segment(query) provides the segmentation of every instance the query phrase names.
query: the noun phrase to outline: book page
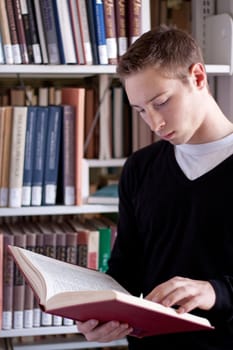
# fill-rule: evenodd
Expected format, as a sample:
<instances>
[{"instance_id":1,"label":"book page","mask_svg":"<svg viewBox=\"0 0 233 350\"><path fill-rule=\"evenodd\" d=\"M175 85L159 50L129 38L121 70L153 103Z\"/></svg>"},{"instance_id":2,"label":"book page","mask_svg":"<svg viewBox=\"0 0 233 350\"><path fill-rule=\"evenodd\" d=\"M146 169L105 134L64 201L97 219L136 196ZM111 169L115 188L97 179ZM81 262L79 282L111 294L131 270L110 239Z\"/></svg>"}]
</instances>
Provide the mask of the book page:
<instances>
[{"instance_id":1,"label":"book page","mask_svg":"<svg viewBox=\"0 0 233 350\"><path fill-rule=\"evenodd\" d=\"M34 266L43 276L45 280L47 288L47 294L46 298L48 299L52 296L59 293L69 291L85 291L108 290L114 290L129 294L124 288L113 279L109 276L103 273L67 263L38 254L24 249L18 248ZM26 276L26 270L25 273Z\"/></svg>"}]
</instances>

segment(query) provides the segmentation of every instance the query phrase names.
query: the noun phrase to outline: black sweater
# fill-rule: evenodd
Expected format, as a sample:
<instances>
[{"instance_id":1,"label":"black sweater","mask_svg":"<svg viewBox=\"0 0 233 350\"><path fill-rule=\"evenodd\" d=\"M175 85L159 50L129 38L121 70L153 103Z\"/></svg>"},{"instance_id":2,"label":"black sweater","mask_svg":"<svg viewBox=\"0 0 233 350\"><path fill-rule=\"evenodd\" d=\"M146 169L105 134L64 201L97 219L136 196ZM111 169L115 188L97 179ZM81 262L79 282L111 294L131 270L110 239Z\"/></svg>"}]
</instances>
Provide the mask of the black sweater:
<instances>
[{"instance_id":1,"label":"black sweater","mask_svg":"<svg viewBox=\"0 0 233 350\"><path fill-rule=\"evenodd\" d=\"M233 349L233 156L229 157L213 169L195 180L189 180L182 171L176 161L174 153L174 147L166 141L160 141L136 152L129 157L123 169L119 189L120 200L119 213L118 236L109 263L109 273L134 295L146 295L157 285L175 276L179 276L202 280L210 280L216 292L216 304L209 312L196 309L193 313L206 317L216 327L214 331L207 331L166 335L139 339L129 337L129 349L157 350L168 348L183 350L215 349L228 350Z\"/></svg>"}]
</instances>

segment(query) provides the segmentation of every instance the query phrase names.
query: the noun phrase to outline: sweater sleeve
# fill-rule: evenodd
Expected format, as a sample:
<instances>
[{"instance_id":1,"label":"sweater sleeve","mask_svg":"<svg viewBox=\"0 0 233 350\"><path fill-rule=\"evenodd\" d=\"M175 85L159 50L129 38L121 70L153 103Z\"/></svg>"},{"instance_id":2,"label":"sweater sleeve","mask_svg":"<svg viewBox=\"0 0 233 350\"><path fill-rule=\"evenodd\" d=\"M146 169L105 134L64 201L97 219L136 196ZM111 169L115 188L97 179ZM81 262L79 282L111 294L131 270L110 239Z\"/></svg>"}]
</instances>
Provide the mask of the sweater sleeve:
<instances>
[{"instance_id":1,"label":"sweater sleeve","mask_svg":"<svg viewBox=\"0 0 233 350\"><path fill-rule=\"evenodd\" d=\"M215 291L216 295L216 300L215 304L211 310L210 311L208 317L210 320L212 324L217 325L221 324L223 322L233 322L233 277L225 276L221 279L213 279L209 281L212 285Z\"/></svg>"},{"instance_id":2,"label":"sweater sleeve","mask_svg":"<svg viewBox=\"0 0 233 350\"><path fill-rule=\"evenodd\" d=\"M109 268L107 272L109 274L113 277L131 293L139 296L141 288L141 275L142 263L141 265L142 253L140 250L140 244L137 229L137 219L135 216L133 203L135 194L137 190L137 179L135 167L133 164L132 157L130 157L123 168L121 178L119 184L119 217L117 229L117 236L109 262Z\"/></svg>"}]
</instances>

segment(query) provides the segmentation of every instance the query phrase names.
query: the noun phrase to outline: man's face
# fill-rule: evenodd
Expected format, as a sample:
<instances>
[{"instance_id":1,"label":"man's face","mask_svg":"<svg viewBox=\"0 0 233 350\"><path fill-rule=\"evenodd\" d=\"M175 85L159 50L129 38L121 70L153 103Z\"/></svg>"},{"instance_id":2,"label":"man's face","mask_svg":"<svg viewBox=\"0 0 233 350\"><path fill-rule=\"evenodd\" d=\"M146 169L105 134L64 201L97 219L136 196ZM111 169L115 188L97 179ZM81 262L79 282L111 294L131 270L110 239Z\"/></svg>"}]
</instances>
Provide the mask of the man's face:
<instances>
[{"instance_id":1,"label":"man's face","mask_svg":"<svg viewBox=\"0 0 233 350\"><path fill-rule=\"evenodd\" d=\"M151 68L148 68L138 73L133 74L125 79L125 88L130 104L137 110L153 132L155 132L159 137L168 141L173 144L192 143L192 138L198 131L204 118L202 110L203 95L201 95L201 90L196 87L195 77L190 76L187 82L185 83L178 79L167 78L161 75L158 70Z\"/></svg>"}]
</instances>

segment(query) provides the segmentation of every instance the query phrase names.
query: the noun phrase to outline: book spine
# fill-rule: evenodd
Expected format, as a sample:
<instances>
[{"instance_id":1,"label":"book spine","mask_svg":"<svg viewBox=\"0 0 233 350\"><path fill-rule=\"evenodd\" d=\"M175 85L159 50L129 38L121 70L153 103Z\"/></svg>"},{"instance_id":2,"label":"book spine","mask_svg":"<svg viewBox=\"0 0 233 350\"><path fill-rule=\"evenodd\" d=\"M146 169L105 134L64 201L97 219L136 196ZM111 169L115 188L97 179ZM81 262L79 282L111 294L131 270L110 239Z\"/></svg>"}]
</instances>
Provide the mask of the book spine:
<instances>
[{"instance_id":1,"label":"book spine","mask_svg":"<svg viewBox=\"0 0 233 350\"><path fill-rule=\"evenodd\" d=\"M28 59L29 63L34 63L33 49L32 44L32 38L29 18L29 14L26 0L20 0L20 5L22 18L26 44L28 55Z\"/></svg>"},{"instance_id":2,"label":"book spine","mask_svg":"<svg viewBox=\"0 0 233 350\"><path fill-rule=\"evenodd\" d=\"M79 19L81 30L83 41L85 57L86 64L90 65L94 64L93 63L92 46L89 29L88 22L87 11L86 4L85 0L76 0L77 8Z\"/></svg>"},{"instance_id":3,"label":"book spine","mask_svg":"<svg viewBox=\"0 0 233 350\"><path fill-rule=\"evenodd\" d=\"M5 59L3 45L2 36L1 29L0 32L0 64L5 64Z\"/></svg>"},{"instance_id":4,"label":"book spine","mask_svg":"<svg viewBox=\"0 0 233 350\"><path fill-rule=\"evenodd\" d=\"M128 17L129 21L128 30L129 30L128 35L129 45L131 45L141 34L141 23L142 19L141 6L141 0L129 0L128 3Z\"/></svg>"},{"instance_id":5,"label":"book spine","mask_svg":"<svg viewBox=\"0 0 233 350\"><path fill-rule=\"evenodd\" d=\"M61 130L62 114L62 110L61 106L49 106L47 140L45 154L45 165L43 185L43 204L48 205L54 205L56 202L57 187L58 175L58 169L60 152Z\"/></svg>"},{"instance_id":6,"label":"book spine","mask_svg":"<svg viewBox=\"0 0 233 350\"><path fill-rule=\"evenodd\" d=\"M21 64L22 62L20 48L17 32L16 25L15 17L12 0L7 0L6 3L6 7L8 18L9 25L10 29L11 40L13 53L14 63L17 64Z\"/></svg>"},{"instance_id":7,"label":"book spine","mask_svg":"<svg viewBox=\"0 0 233 350\"><path fill-rule=\"evenodd\" d=\"M53 0L54 8L55 8L55 12L57 15L57 20L58 30L60 31L65 61L64 63L68 64L69 63L77 63L77 60L75 50L74 40L72 31L70 13L69 9L68 2L57 0Z\"/></svg>"},{"instance_id":8,"label":"book spine","mask_svg":"<svg viewBox=\"0 0 233 350\"><path fill-rule=\"evenodd\" d=\"M31 202L32 206L40 206L42 203L42 191L43 183L44 167L45 157L46 141L47 133L48 111L48 107L38 106L37 115L35 138L35 148L33 165L32 180L32 185Z\"/></svg>"},{"instance_id":9,"label":"book spine","mask_svg":"<svg viewBox=\"0 0 233 350\"><path fill-rule=\"evenodd\" d=\"M104 13L104 9L102 0L93 0L94 6L95 23L97 42L99 57L100 64L108 64L108 57L107 48L106 35L105 26Z\"/></svg>"},{"instance_id":10,"label":"book spine","mask_svg":"<svg viewBox=\"0 0 233 350\"><path fill-rule=\"evenodd\" d=\"M2 165L3 163L2 169L1 178L0 199L0 207L7 207L8 205L9 183L9 173L10 163L11 145L12 123L12 107L7 105L4 109L5 118L4 123L3 145L2 154Z\"/></svg>"},{"instance_id":11,"label":"book spine","mask_svg":"<svg viewBox=\"0 0 233 350\"><path fill-rule=\"evenodd\" d=\"M4 267L3 274L3 302L2 325L2 329L4 330L8 330L13 328L13 294L14 272L14 263L13 258L10 254L7 249L8 245L14 245L14 239L13 235L8 234L4 232L4 239L3 237L4 243L4 252L3 263Z\"/></svg>"},{"instance_id":12,"label":"book spine","mask_svg":"<svg viewBox=\"0 0 233 350\"><path fill-rule=\"evenodd\" d=\"M88 245L88 250L87 267L91 269L98 270L99 268L99 231L97 230L89 230Z\"/></svg>"},{"instance_id":13,"label":"book spine","mask_svg":"<svg viewBox=\"0 0 233 350\"><path fill-rule=\"evenodd\" d=\"M28 106L27 120L26 139L25 144L24 167L23 179L22 196L22 206L30 206L31 202L31 191L32 179L33 159L33 155L34 145L36 126L36 119L37 107L35 106Z\"/></svg>"},{"instance_id":14,"label":"book spine","mask_svg":"<svg viewBox=\"0 0 233 350\"><path fill-rule=\"evenodd\" d=\"M38 229L34 223L33 228L36 232L36 243L35 252L40 254L44 254L44 237L42 233L38 231ZM37 299L35 296L34 301L33 320L33 327L40 327L41 323L41 318L42 312L39 306L39 304Z\"/></svg>"},{"instance_id":15,"label":"book spine","mask_svg":"<svg viewBox=\"0 0 233 350\"><path fill-rule=\"evenodd\" d=\"M3 48L6 64L12 64L14 63L14 59L12 46L11 39L10 28L8 19L6 6L5 1L0 1L0 24L1 32L2 36Z\"/></svg>"},{"instance_id":16,"label":"book spine","mask_svg":"<svg viewBox=\"0 0 233 350\"><path fill-rule=\"evenodd\" d=\"M104 11L104 15L106 32L106 39L108 58L108 63L111 64L117 64L118 55L117 46L117 35L116 30L115 13L114 0L103 0Z\"/></svg>"},{"instance_id":17,"label":"book spine","mask_svg":"<svg viewBox=\"0 0 233 350\"><path fill-rule=\"evenodd\" d=\"M45 255L52 258L56 258L56 234L52 232L48 232L46 231L47 229L44 224L44 230L43 234L44 238L44 255ZM53 323L53 316L50 314L43 312L42 311L41 324L43 326L51 326Z\"/></svg>"},{"instance_id":18,"label":"book spine","mask_svg":"<svg viewBox=\"0 0 233 350\"><path fill-rule=\"evenodd\" d=\"M68 2L69 6L72 29L72 30L74 41L74 43L78 64L86 64L86 62L84 50L84 42L80 24L80 19L78 15L78 12L76 0L69 0Z\"/></svg>"},{"instance_id":19,"label":"book spine","mask_svg":"<svg viewBox=\"0 0 233 350\"><path fill-rule=\"evenodd\" d=\"M75 115L75 111L73 106L68 105L64 105L63 108L63 151L62 155L63 159L63 186L64 192L63 196L65 205L75 205Z\"/></svg>"},{"instance_id":20,"label":"book spine","mask_svg":"<svg viewBox=\"0 0 233 350\"><path fill-rule=\"evenodd\" d=\"M118 48L118 56L121 57L126 51L128 46L128 42L126 28L126 4L125 0L115 0L115 5L116 25L117 40Z\"/></svg>"},{"instance_id":21,"label":"book spine","mask_svg":"<svg viewBox=\"0 0 233 350\"><path fill-rule=\"evenodd\" d=\"M77 233L75 232L70 232L70 226L69 229L65 223L63 223L63 227L65 232L66 232L66 262L76 265L77 263ZM66 326L70 326L74 324L74 321L68 318L63 317L63 324Z\"/></svg>"},{"instance_id":22,"label":"book spine","mask_svg":"<svg viewBox=\"0 0 233 350\"><path fill-rule=\"evenodd\" d=\"M108 227L99 227L99 271L106 272L108 268L108 261L110 257L111 249L111 229Z\"/></svg>"},{"instance_id":23,"label":"book spine","mask_svg":"<svg viewBox=\"0 0 233 350\"><path fill-rule=\"evenodd\" d=\"M22 62L23 64L27 64L29 63L29 59L26 41L25 32L23 22L22 14L20 4L20 0L11 0L13 1L13 5L15 16L16 25L19 42L21 54Z\"/></svg>"},{"instance_id":24,"label":"book spine","mask_svg":"<svg viewBox=\"0 0 233 350\"><path fill-rule=\"evenodd\" d=\"M1 275L0 292L0 329L2 329L2 324L3 319L2 321L3 304L3 274L4 270L3 261L4 247L3 232L0 232L0 271Z\"/></svg>"},{"instance_id":25,"label":"book spine","mask_svg":"<svg viewBox=\"0 0 233 350\"><path fill-rule=\"evenodd\" d=\"M87 267L88 253L88 231L85 231L80 229L77 233L78 233L77 238L77 265L84 267Z\"/></svg>"},{"instance_id":26,"label":"book spine","mask_svg":"<svg viewBox=\"0 0 233 350\"><path fill-rule=\"evenodd\" d=\"M5 120L5 118L4 107L0 107L0 164L3 164L3 154L4 138ZM3 170L1 166L0 171L0 195L1 197L2 181L2 176Z\"/></svg>"},{"instance_id":27,"label":"book spine","mask_svg":"<svg viewBox=\"0 0 233 350\"><path fill-rule=\"evenodd\" d=\"M47 50L46 43L45 35L43 26L42 17L40 6L40 4L38 0L34 0L33 2L34 6L36 23L40 45L42 58L42 63L47 64L48 62L48 54ZM28 0L31 1L33 0Z\"/></svg>"},{"instance_id":28,"label":"book spine","mask_svg":"<svg viewBox=\"0 0 233 350\"><path fill-rule=\"evenodd\" d=\"M33 1L31 0L27 0L28 15L29 19L29 23L31 34L32 47L34 63L36 64L40 64L42 63L42 59L41 50L38 32L35 15L35 11Z\"/></svg>"},{"instance_id":29,"label":"book spine","mask_svg":"<svg viewBox=\"0 0 233 350\"><path fill-rule=\"evenodd\" d=\"M27 107L14 107L13 110L12 138L11 145L10 168L9 191L9 207L20 207L22 203L22 195L23 173L24 160L25 142L26 129L27 119Z\"/></svg>"},{"instance_id":30,"label":"book spine","mask_svg":"<svg viewBox=\"0 0 233 350\"><path fill-rule=\"evenodd\" d=\"M94 4L92 0L86 0L87 16L88 20L88 24L91 42L91 46L93 59L93 64L97 65L100 64L99 54L98 52L97 37L95 25L95 21Z\"/></svg>"},{"instance_id":31,"label":"book spine","mask_svg":"<svg viewBox=\"0 0 233 350\"><path fill-rule=\"evenodd\" d=\"M25 294L24 313L24 328L32 328L33 326L33 321L34 301L34 294L30 286L26 281L25 284ZM36 235L32 233L26 232L26 249L35 252L36 244Z\"/></svg>"},{"instance_id":32,"label":"book spine","mask_svg":"<svg viewBox=\"0 0 233 350\"><path fill-rule=\"evenodd\" d=\"M66 236L65 232L58 231L55 227L56 233L56 259L57 259L61 261L66 261ZM63 322L63 318L60 316L53 315L53 325L56 326L61 326Z\"/></svg>"},{"instance_id":33,"label":"book spine","mask_svg":"<svg viewBox=\"0 0 233 350\"><path fill-rule=\"evenodd\" d=\"M24 324L24 312L25 290L25 282L24 277L17 265L16 266L16 262L14 265L14 278L13 299L13 328L15 329L19 329L23 328ZM16 234L12 232L14 236L14 245L18 247L25 248L26 248L26 236L23 234Z\"/></svg>"},{"instance_id":34,"label":"book spine","mask_svg":"<svg viewBox=\"0 0 233 350\"><path fill-rule=\"evenodd\" d=\"M54 15L53 6L52 0L41 0L40 3L42 18L46 40L47 48L49 63L52 64L59 64L61 63L60 58L59 48L58 44L56 27Z\"/></svg>"}]
</instances>

